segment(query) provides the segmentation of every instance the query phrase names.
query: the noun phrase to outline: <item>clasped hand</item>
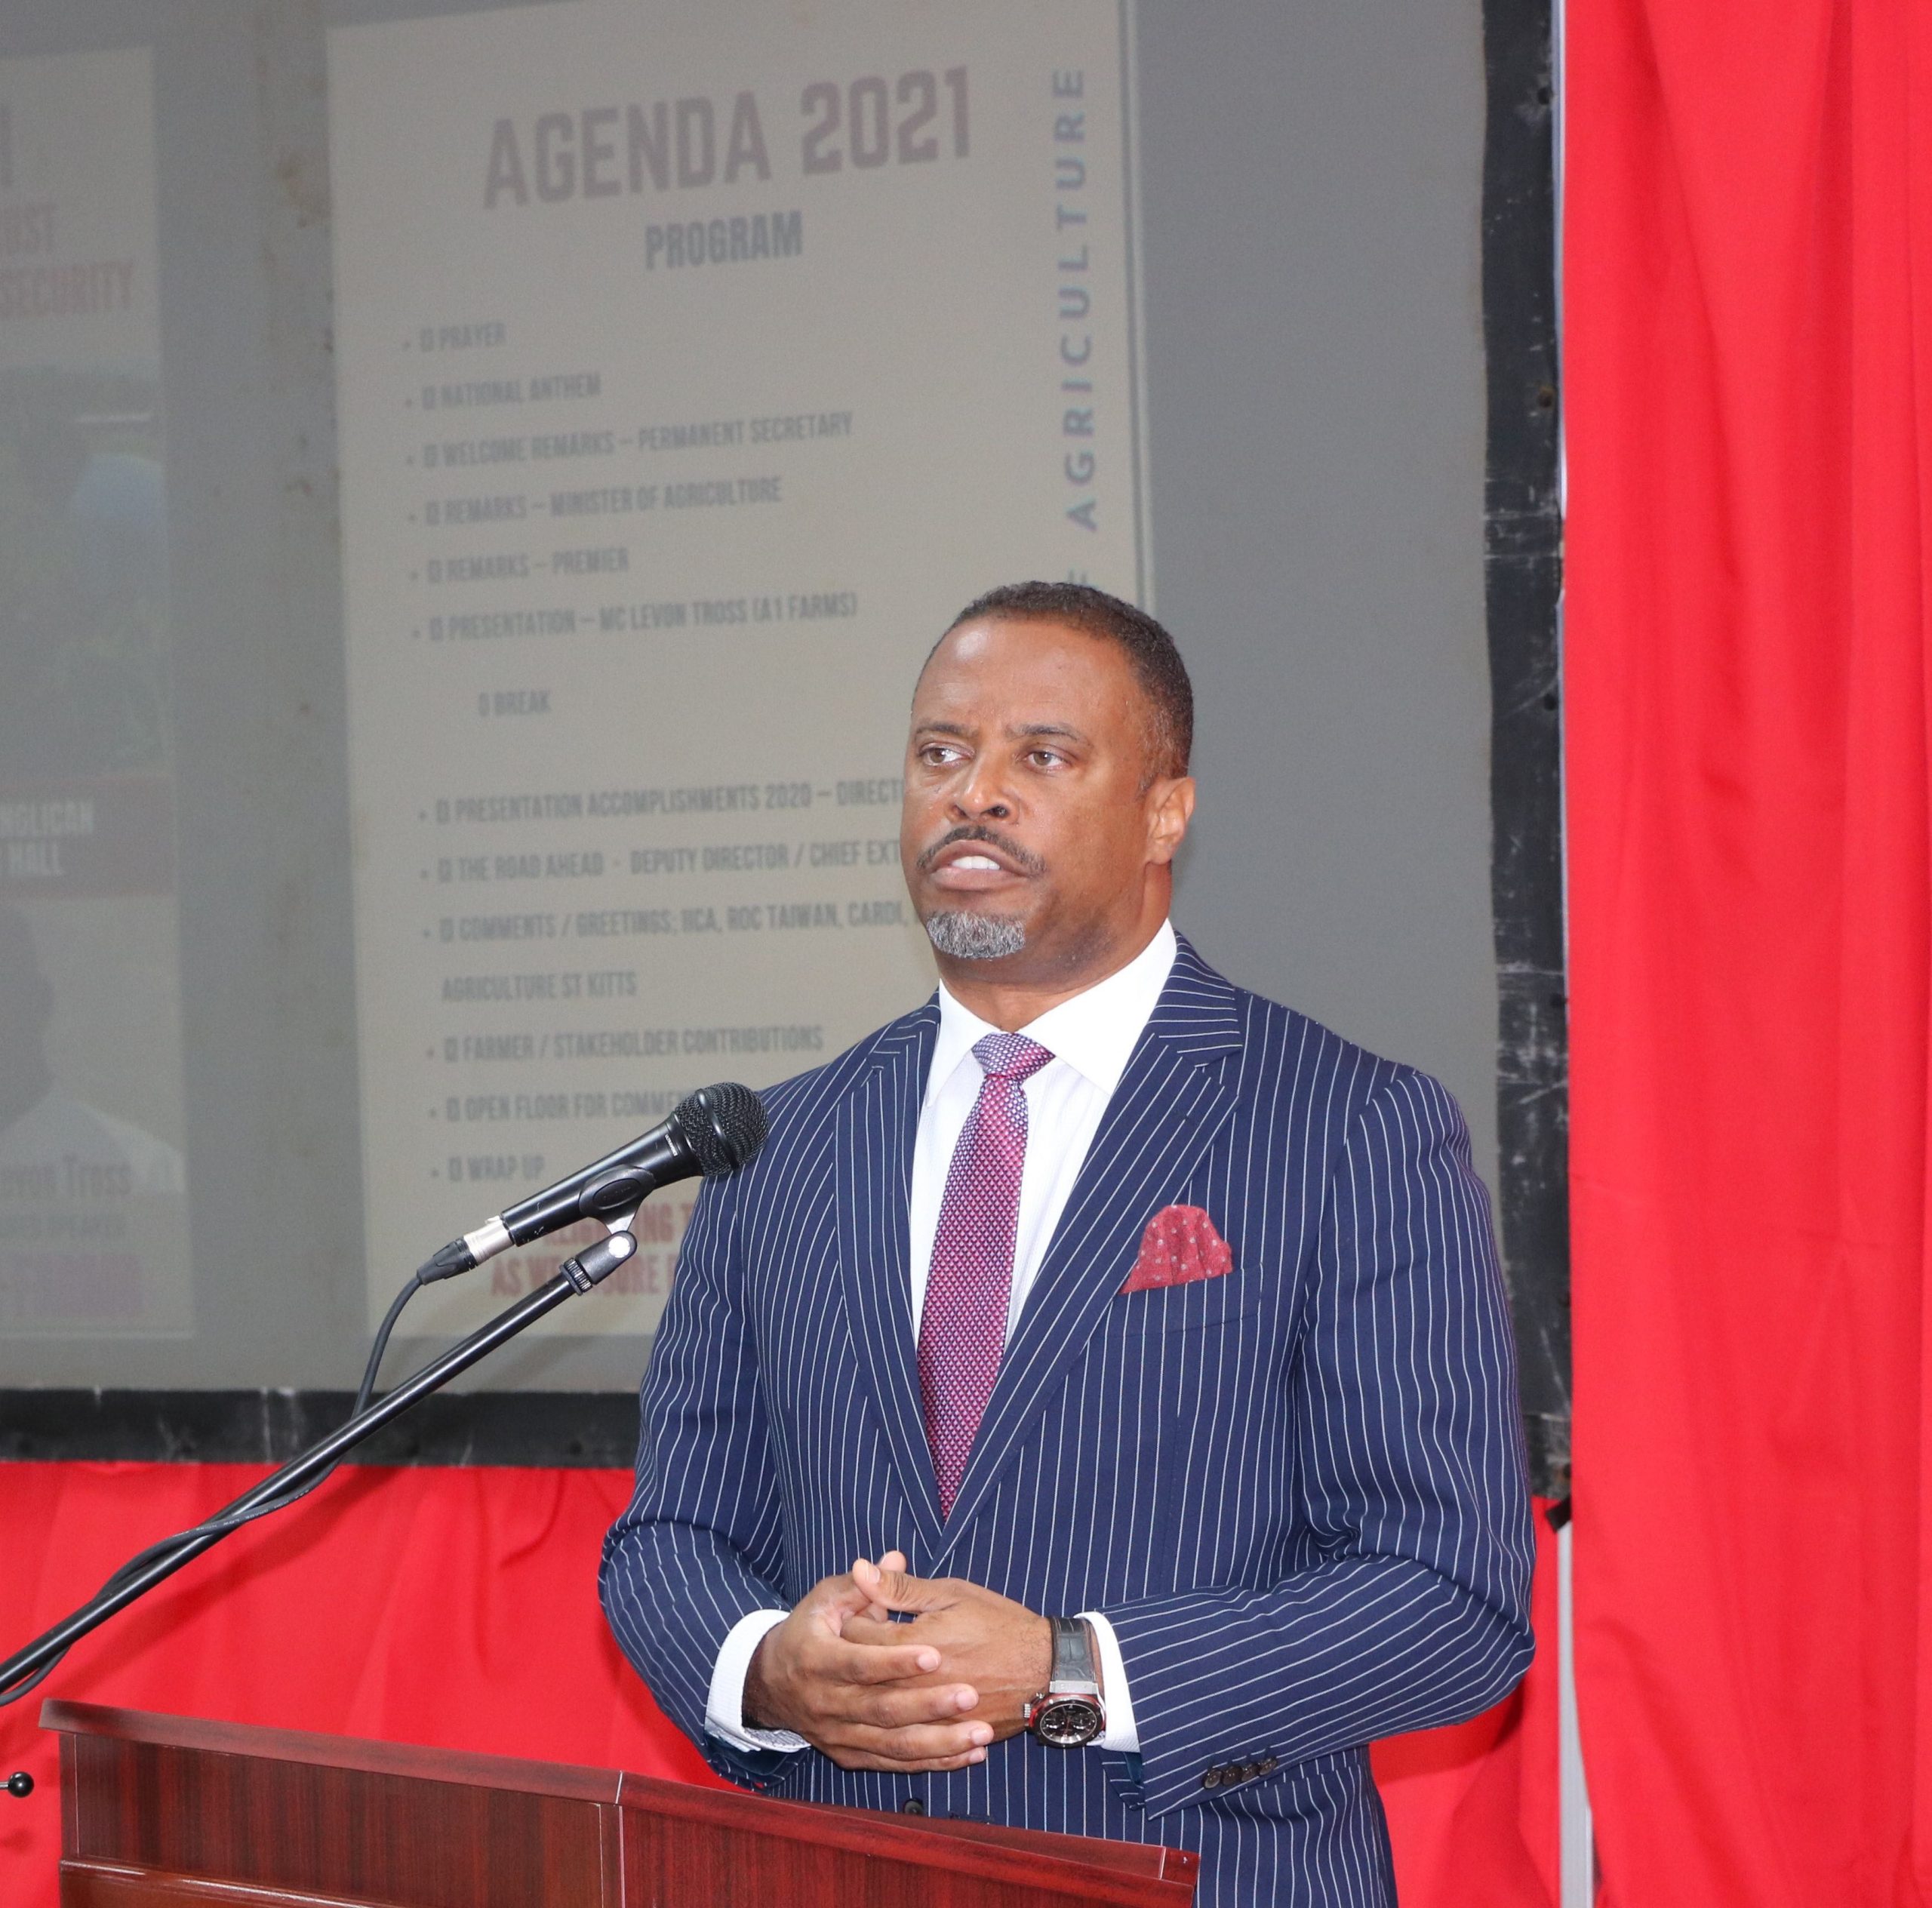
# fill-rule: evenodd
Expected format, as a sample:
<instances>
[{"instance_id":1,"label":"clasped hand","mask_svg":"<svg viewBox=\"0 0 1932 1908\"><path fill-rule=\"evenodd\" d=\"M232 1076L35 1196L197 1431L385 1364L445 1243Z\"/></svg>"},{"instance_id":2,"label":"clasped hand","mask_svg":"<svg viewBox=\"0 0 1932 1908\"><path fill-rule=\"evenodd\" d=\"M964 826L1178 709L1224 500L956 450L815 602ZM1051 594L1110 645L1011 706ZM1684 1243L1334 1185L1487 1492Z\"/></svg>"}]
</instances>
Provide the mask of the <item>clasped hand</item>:
<instances>
[{"instance_id":1,"label":"clasped hand","mask_svg":"<svg viewBox=\"0 0 1932 1908\"><path fill-rule=\"evenodd\" d=\"M762 1640L746 1674L743 1709L748 1727L790 1729L844 1768L912 1771L954 1769L984 1760L988 1745L1019 1732L1026 1701L1047 1686L1052 1662L1051 1630L1047 1619L1009 1599L961 1579L921 1580L906 1574L906 1558L895 1550L877 1562L858 1559L848 1574L823 1580Z\"/></svg>"}]
</instances>

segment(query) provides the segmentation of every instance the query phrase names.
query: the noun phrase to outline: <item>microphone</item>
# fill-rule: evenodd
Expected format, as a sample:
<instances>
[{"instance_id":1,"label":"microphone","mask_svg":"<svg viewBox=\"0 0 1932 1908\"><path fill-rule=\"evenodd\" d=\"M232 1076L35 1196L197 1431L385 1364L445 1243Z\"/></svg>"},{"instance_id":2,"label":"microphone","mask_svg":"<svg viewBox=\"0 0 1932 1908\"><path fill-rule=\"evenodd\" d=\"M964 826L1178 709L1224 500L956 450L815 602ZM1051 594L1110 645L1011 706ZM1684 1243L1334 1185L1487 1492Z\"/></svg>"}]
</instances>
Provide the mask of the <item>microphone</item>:
<instances>
[{"instance_id":1,"label":"microphone","mask_svg":"<svg viewBox=\"0 0 1932 1908\"><path fill-rule=\"evenodd\" d=\"M630 1143L515 1205L438 1251L417 1276L424 1284L464 1273L512 1245L525 1244L583 1218L610 1222L632 1212L658 1187L694 1176L716 1177L733 1173L755 1155L767 1135L767 1116L758 1094L740 1084L723 1083L702 1088L683 1100L667 1119Z\"/></svg>"}]
</instances>

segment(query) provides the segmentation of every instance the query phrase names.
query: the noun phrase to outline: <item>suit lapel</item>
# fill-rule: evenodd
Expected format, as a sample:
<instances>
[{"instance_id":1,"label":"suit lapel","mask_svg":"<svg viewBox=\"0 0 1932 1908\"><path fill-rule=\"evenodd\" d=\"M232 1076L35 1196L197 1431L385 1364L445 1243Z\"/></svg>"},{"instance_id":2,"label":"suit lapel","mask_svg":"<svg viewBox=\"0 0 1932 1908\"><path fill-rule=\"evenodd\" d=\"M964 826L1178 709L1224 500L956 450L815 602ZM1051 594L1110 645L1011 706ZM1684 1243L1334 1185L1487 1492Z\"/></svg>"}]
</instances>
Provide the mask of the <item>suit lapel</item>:
<instances>
[{"instance_id":1,"label":"suit lapel","mask_svg":"<svg viewBox=\"0 0 1932 1908\"><path fill-rule=\"evenodd\" d=\"M863 1367L869 1378L906 1498L920 1527L919 1556L931 1557L941 1541L942 1519L918 1386L914 1332L910 1315L908 1211L911 1169L921 1099L939 1017L935 1001L881 1032L869 1063L838 1103L835 1144L839 1258L848 1309Z\"/></svg>"},{"instance_id":2,"label":"suit lapel","mask_svg":"<svg viewBox=\"0 0 1932 1908\"><path fill-rule=\"evenodd\" d=\"M1201 1152L1234 1110L1234 1069L1228 1058L1241 1047L1241 1024L1234 988L1203 962L1183 938L1167 985L1106 1109L1008 1346L946 1531L947 1544L965 1528L1052 1390L1083 1350L1121 1282L1123 1261L1152 1213L1170 1202ZM924 1448L914 1386L913 1422Z\"/></svg>"}]
</instances>

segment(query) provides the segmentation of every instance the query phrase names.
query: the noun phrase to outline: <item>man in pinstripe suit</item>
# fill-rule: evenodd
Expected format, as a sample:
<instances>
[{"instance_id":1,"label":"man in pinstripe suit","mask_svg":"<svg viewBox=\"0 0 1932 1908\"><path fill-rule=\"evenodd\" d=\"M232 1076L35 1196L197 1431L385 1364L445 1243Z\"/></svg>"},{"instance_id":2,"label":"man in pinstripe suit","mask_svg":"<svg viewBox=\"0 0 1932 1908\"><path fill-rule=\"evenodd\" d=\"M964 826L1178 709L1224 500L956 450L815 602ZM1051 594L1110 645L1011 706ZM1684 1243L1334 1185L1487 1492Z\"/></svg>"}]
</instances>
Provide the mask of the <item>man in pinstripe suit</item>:
<instances>
[{"instance_id":1,"label":"man in pinstripe suit","mask_svg":"<svg viewBox=\"0 0 1932 1908\"><path fill-rule=\"evenodd\" d=\"M826 1066L768 1092L771 1137L751 1166L702 1192L644 1388L636 1494L607 1540L600 1586L615 1634L666 1712L731 1780L771 1793L1195 1848L1203 1903L1389 1904L1395 1898L1385 1825L1367 1768L1372 1739L1465 1717L1503 1696L1527 1667L1531 1546L1511 1346L1483 1192L1458 1110L1441 1086L1225 981L1168 925L1172 863L1192 815L1191 692L1172 642L1143 613L1085 586L1028 583L989 593L961 615L929 658L915 695L901 845L910 892L939 959L938 996Z\"/></svg>"}]
</instances>

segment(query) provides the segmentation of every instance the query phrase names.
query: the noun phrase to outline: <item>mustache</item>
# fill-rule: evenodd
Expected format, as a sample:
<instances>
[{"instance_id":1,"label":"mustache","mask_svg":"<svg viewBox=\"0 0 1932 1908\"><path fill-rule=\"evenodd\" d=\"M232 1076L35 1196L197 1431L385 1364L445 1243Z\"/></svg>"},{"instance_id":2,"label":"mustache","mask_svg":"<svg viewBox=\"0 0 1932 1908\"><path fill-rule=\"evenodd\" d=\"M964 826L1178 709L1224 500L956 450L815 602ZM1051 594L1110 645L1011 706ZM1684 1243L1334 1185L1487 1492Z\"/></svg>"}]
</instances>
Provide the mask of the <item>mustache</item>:
<instances>
[{"instance_id":1,"label":"mustache","mask_svg":"<svg viewBox=\"0 0 1932 1908\"><path fill-rule=\"evenodd\" d=\"M1000 850L1023 872L1035 876L1045 872L1045 863L1010 839L982 824L965 824L953 829L920 854L915 864L921 872L930 872L940 854L952 845L962 842L983 842Z\"/></svg>"}]
</instances>

